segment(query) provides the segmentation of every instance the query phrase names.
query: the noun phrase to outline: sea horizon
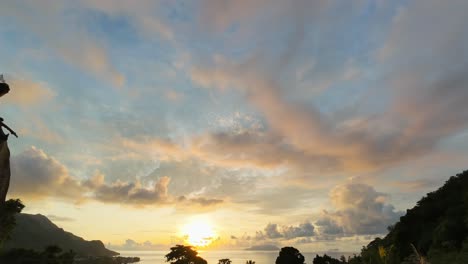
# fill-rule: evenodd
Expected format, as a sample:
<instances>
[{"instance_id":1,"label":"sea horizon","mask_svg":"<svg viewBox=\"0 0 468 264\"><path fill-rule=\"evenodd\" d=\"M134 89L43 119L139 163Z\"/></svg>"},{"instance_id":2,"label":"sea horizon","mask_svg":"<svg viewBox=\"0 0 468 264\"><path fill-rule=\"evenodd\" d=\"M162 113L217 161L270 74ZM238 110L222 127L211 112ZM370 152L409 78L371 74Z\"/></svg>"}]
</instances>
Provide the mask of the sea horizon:
<instances>
[{"instance_id":1,"label":"sea horizon","mask_svg":"<svg viewBox=\"0 0 468 264\"><path fill-rule=\"evenodd\" d=\"M270 264L274 263L280 251L263 251L241 250L207 250L205 251L199 250L199 256L206 260L209 263L218 263L218 260L227 258L231 260L233 264L243 264L248 260L253 260L257 264ZM138 263L145 264L150 264L167 263L163 257L170 251L168 250L134 250L118 251L123 257L138 257L142 260ZM317 251L315 252L301 252L305 258L305 263L312 263L313 259L316 255L321 255L326 254L337 259L343 255L347 258L359 252L321 251Z\"/></svg>"}]
</instances>

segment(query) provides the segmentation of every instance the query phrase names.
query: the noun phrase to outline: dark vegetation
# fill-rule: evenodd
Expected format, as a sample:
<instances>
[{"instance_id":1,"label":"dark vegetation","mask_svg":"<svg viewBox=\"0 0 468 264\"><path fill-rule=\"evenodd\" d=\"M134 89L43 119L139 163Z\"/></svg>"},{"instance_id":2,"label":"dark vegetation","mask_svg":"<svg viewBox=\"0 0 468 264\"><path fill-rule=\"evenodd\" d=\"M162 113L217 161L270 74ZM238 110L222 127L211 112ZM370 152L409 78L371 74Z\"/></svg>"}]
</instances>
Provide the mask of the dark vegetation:
<instances>
[{"instance_id":1,"label":"dark vegetation","mask_svg":"<svg viewBox=\"0 0 468 264\"><path fill-rule=\"evenodd\" d=\"M72 264L74 260L75 254L71 251L62 253L62 251L59 247L55 246L48 246L44 251L40 252L28 249L15 249L5 252L0 255L0 263L18 264L23 263L51 264Z\"/></svg>"},{"instance_id":2,"label":"dark vegetation","mask_svg":"<svg viewBox=\"0 0 468 264\"><path fill-rule=\"evenodd\" d=\"M178 245L170 248L171 251L165 256L166 262L170 262L170 264L207 264L207 261L199 256L197 251L190 246ZM296 248L292 247L285 247L282 248L276 261L276 264L305 264L303 255ZM227 258L225 259L220 259L217 264L230 264L233 262ZM247 260L245 264L255 264L255 261L251 260Z\"/></svg>"},{"instance_id":3,"label":"dark vegetation","mask_svg":"<svg viewBox=\"0 0 468 264\"><path fill-rule=\"evenodd\" d=\"M166 256L165 254L166 261L171 263L172 264L207 264L206 260L198 256L198 252L191 247L192 246L176 245L175 247L171 247L170 250L171 250Z\"/></svg>"},{"instance_id":4,"label":"dark vegetation","mask_svg":"<svg viewBox=\"0 0 468 264\"><path fill-rule=\"evenodd\" d=\"M275 263L278 264L304 264L305 259L303 255L296 248L292 247L283 247L280 251Z\"/></svg>"},{"instance_id":5,"label":"dark vegetation","mask_svg":"<svg viewBox=\"0 0 468 264\"><path fill-rule=\"evenodd\" d=\"M402 216L399 222L388 228L389 232L383 239L377 238L361 249L361 255L349 258L347 262L327 262L331 263L371 264L399 264L420 263L443 264L468 264L468 170L462 173L452 177L440 189L429 193L418 202L414 208L407 210L406 215ZM318 257L314 264L327 263L323 261L323 257Z\"/></svg>"},{"instance_id":6,"label":"dark vegetation","mask_svg":"<svg viewBox=\"0 0 468 264\"><path fill-rule=\"evenodd\" d=\"M313 264L338 264L349 263L345 260L347 259L343 256L341 256L341 258L339 260L331 257L325 254L322 256L316 255L316 256L313 260Z\"/></svg>"},{"instance_id":7,"label":"dark vegetation","mask_svg":"<svg viewBox=\"0 0 468 264\"><path fill-rule=\"evenodd\" d=\"M19 214L24 207L20 200L8 200L0 204L0 263L11 264L125 264L138 262L141 260L137 257L113 257L119 253L106 249L101 241L87 241L59 228L44 216L40 215ZM54 245L55 243L60 245L66 249L66 250Z\"/></svg>"},{"instance_id":8,"label":"dark vegetation","mask_svg":"<svg viewBox=\"0 0 468 264\"><path fill-rule=\"evenodd\" d=\"M61 248L56 246L49 246L43 251L37 251L29 249L13 249L0 254L0 263L17 264L126 264L138 262L141 260L137 257L112 257L108 256L96 257L81 257L71 250L69 251L63 252Z\"/></svg>"},{"instance_id":9,"label":"dark vegetation","mask_svg":"<svg viewBox=\"0 0 468 264\"><path fill-rule=\"evenodd\" d=\"M11 238L11 231L15 228L16 224L16 214L20 213L24 207L23 203L18 199L15 200L11 199L4 202L0 202L0 250L3 245L7 240Z\"/></svg>"},{"instance_id":10,"label":"dark vegetation","mask_svg":"<svg viewBox=\"0 0 468 264\"><path fill-rule=\"evenodd\" d=\"M218 262L218 264L230 264L233 262L229 259L220 259Z\"/></svg>"},{"instance_id":11,"label":"dark vegetation","mask_svg":"<svg viewBox=\"0 0 468 264\"><path fill-rule=\"evenodd\" d=\"M7 241L4 245L5 250L17 248L31 249L32 250L40 251L50 245L58 245L65 251L71 250L81 256L115 256L119 253L106 249L102 242L97 240L93 241L87 241L82 238L75 235L60 228L53 223L46 217L39 214L35 215L27 214L16 214L16 226L11 232L11 239Z\"/></svg>"}]
</instances>

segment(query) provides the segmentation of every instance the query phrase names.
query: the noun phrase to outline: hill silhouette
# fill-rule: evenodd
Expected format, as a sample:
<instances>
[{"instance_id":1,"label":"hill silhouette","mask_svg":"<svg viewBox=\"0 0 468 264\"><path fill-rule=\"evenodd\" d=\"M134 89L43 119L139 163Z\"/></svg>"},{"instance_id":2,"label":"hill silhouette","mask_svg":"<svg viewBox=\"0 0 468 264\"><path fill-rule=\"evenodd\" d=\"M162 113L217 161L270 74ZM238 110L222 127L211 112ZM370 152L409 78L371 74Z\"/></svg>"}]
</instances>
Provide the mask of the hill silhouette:
<instances>
[{"instance_id":1,"label":"hill silhouette","mask_svg":"<svg viewBox=\"0 0 468 264\"><path fill-rule=\"evenodd\" d=\"M453 176L439 189L426 195L412 209L408 209L405 215L394 225L389 227L389 232L383 239L377 238L362 249L361 256L363 262L354 263L411 263L427 261L432 264L463 264L468 263L468 170L463 173Z\"/></svg>"},{"instance_id":2,"label":"hill silhouette","mask_svg":"<svg viewBox=\"0 0 468 264\"><path fill-rule=\"evenodd\" d=\"M27 214L17 214L16 219L17 223L11 235L11 240L7 241L4 246L5 249L19 248L30 249L40 251L44 250L48 246L53 245L57 245L65 251L72 250L82 256L112 256L119 255L119 253L106 249L103 243L99 240L87 241L82 238L75 235L60 228L50 221L46 216L38 214L37 215Z\"/></svg>"}]
</instances>

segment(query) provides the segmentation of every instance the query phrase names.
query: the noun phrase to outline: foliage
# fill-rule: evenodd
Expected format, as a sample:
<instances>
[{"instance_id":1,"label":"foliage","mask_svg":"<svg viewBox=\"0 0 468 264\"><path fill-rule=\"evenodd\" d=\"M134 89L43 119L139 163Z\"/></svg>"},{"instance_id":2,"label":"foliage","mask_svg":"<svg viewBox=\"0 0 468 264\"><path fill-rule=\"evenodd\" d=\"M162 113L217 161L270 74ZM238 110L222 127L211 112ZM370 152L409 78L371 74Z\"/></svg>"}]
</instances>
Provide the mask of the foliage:
<instances>
[{"instance_id":1,"label":"foliage","mask_svg":"<svg viewBox=\"0 0 468 264\"><path fill-rule=\"evenodd\" d=\"M324 253L323 257L316 255L316 256L313 260L313 264L340 264L347 263L343 255L340 260L333 258L325 254Z\"/></svg>"},{"instance_id":2,"label":"foliage","mask_svg":"<svg viewBox=\"0 0 468 264\"><path fill-rule=\"evenodd\" d=\"M67 252L61 253L62 251L59 247L55 246L49 246L42 252L38 252L33 250L25 249L13 249L4 253L0 255L0 263L19 264L26 263L49 264L74 264L75 253L71 251Z\"/></svg>"},{"instance_id":3,"label":"foliage","mask_svg":"<svg viewBox=\"0 0 468 264\"><path fill-rule=\"evenodd\" d=\"M278 256L276 260L276 264L304 264L305 262L304 263L305 258L304 257L296 248L292 247L283 247L280 251Z\"/></svg>"},{"instance_id":4,"label":"foliage","mask_svg":"<svg viewBox=\"0 0 468 264\"><path fill-rule=\"evenodd\" d=\"M172 264L207 264L207 261L202 258L198 256L198 252L191 247L192 246L177 245L173 247L170 248L171 252L166 255L165 254L166 262L170 262Z\"/></svg>"},{"instance_id":5,"label":"foliage","mask_svg":"<svg viewBox=\"0 0 468 264\"><path fill-rule=\"evenodd\" d=\"M0 203L0 249L6 240L10 238L11 233L15 226L16 222L15 215L21 212L24 207L25 207L19 199L15 200L11 199L3 203Z\"/></svg>"},{"instance_id":6,"label":"foliage","mask_svg":"<svg viewBox=\"0 0 468 264\"><path fill-rule=\"evenodd\" d=\"M75 264L124 264L135 263L140 261L140 258L136 257L123 257L117 256L119 257L104 256L99 257L78 258L72 263Z\"/></svg>"},{"instance_id":7,"label":"foliage","mask_svg":"<svg viewBox=\"0 0 468 264\"><path fill-rule=\"evenodd\" d=\"M247 260L246 263L247 264L255 264L255 261L251 260Z\"/></svg>"},{"instance_id":8,"label":"foliage","mask_svg":"<svg viewBox=\"0 0 468 264\"><path fill-rule=\"evenodd\" d=\"M399 222L389 228L389 234L383 239L377 238L361 250L362 263L384 264L417 263L446 264L447 263L456 264L468 263L468 170L462 173L452 177L437 191L431 192L421 199L414 208L407 210L406 215L402 216Z\"/></svg>"},{"instance_id":9,"label":"foliage","mask_svg":"<svg viewBox=\"0 0 468 264\"><path fill-rule=\"evenodd\" d=\"M218 264L230 264L233 262L229 259L220 259L218 262Z\"/></svg>"},{"instance_id":10,"label":"foliage","mask_svg":"<svg viewBox=\"0 0 468 264\"><path fill-rule=\"evenodd\" d=\"M348 262L346 263L351 264L360 264L364 263L362 258L363 257L359 256L354 255L353 257L348 257Z\"/></svg>"},{"instance_id":11,"label":"foliage","mask_svg":"<svg viewBox=\"0 0 468 264\"><path fill-rule=\"evenodd\" d=\"M141 260L137 257L112 257L108 256L96 257L76 257L76 253L72 251L62 252L61 248L57 246L48 246L41 252L29 249L12 249L0 255L0 263L17 264L82 264L125 264L138 262Z\"/></svg>"}]
</instances>

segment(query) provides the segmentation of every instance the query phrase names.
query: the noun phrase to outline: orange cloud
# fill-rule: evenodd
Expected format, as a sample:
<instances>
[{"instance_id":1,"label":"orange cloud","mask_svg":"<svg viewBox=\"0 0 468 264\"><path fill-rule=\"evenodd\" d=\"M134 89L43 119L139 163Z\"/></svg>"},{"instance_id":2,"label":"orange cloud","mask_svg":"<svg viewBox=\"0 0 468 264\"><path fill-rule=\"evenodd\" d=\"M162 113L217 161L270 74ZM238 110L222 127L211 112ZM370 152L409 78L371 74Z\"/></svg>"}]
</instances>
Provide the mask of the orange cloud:
<instances>
[{"instance_id":1,"label":"orange cloud","mask_svg":"<svg viewBox=\"0 0 468 264\"><path fill-rule=\"evenodd\" d=\"M70 174L68 168L55 158L47 154L42 150L33 146L18 155L12 157L11 161L12 167L12 174L11 195L35 200L48 198L52 198L75 201L76 202L85 202L89 200L94 200L106 203L115 203L119 204L139 207L150 206L166 206L178 204L181 206L198 206L207 209L220 204L224 200L197 196L192 196L188 198L182 197L174 197L169 193L168 188L170 181L170 177L166 176L159 177L156 181L148 185L144 185L139 181L120 181L106 182L104 174L98 173L88 179L80 179Z\"/></svg>"},{"instance_id":2,"label":"orange cloud","mask_svg":"<svg viewBox=\"0 0 468 264\"><path fill-rule=\"evenodd\" d=\"M13 104L18 106L22 108L30 108L47 102L51 100L55 97L55 93L46 83L33 81L29 79L18 78L14 78L6 81L10 84L11 90L6 96L2 98L5 102Z\"/></svg>"}]
</instances>

